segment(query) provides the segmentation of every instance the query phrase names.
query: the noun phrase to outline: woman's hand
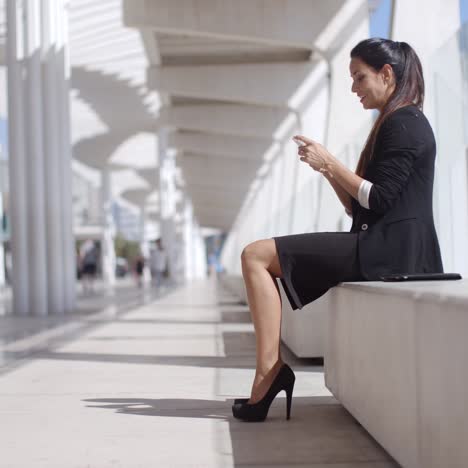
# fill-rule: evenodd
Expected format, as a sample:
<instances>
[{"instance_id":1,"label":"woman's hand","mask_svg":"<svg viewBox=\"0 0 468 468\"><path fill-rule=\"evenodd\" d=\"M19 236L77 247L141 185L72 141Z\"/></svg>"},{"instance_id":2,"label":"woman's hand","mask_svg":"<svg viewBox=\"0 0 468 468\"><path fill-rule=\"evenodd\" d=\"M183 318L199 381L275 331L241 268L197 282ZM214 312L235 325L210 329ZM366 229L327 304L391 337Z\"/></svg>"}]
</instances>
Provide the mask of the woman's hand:
<instances>
[{"instance_id":1,"label":"woman's hand","mask_svg":"<svg viewBox=\"0 0 468 468\"><path fill-rule=\"evenodd\" d=\"M328 166L332 163L334 159L324 146L319 143L300 135L294 136L294 140L304 143L298 149L298 153L300 157L300 160L306 163L316 171L324 173L328 172L328 175L332 176L329 170Z\"/></svg>"}]
</instances>

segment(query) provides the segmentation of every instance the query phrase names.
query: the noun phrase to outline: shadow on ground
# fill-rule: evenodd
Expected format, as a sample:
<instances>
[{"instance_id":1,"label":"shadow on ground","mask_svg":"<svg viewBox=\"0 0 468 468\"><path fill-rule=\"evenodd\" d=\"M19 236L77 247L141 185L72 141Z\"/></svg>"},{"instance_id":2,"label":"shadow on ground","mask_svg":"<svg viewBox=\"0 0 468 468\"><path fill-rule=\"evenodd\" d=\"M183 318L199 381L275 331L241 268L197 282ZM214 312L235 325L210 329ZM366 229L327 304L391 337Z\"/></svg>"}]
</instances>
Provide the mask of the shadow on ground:
<instances>
[{"instance_id":1,"label":"shadow on ground","mask_svg":"<svg viewBox=\"0 0 468 468\"><path fill-rule=\"evenodd\" d=\"M312 466L319 463L336 468L342 462L344 467L353 467L355 462L358 466L381 468L398 467L349 413L331 397L296 397L293 401L292 418L286 421L286 401L284 397L277 397L271 406L267 420L263 423L244 423L233 418L231 411L232 400L169 399L127 398L100 398L83 400L88 408L100 408L121 414L152 417L209 419L215 422L227 422L229 426L234 466Z\"/></svg>"}]
</instances>

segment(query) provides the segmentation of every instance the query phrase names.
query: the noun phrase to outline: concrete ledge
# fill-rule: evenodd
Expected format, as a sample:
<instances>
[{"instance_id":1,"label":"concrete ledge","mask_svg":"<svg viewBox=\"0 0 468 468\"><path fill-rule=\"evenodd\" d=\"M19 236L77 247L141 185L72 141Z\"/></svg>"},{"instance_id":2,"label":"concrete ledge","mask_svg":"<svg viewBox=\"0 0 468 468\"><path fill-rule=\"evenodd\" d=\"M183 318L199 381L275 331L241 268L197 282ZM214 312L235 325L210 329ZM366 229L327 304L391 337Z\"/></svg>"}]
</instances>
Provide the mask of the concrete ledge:
<instances>
[{"instance_id":1,"label":"concrete ledge","mask_svg":"<svg viewBox=\"0 0 468 468\"><path fill-rule=\"evenodd\" d=\"M281 336L282 340L297 357L306 358L324 357L325 346L327 319L330 304L329 300L331 291L312 303L307 305L299 310L292 310L286 295L279 280L278 282L282 297L282 313Z\"/></svg>"},{"instance_id":2,"label":"concrete ledge","mask_svg":"<svg viewBox=\"0 0 468 468\"><path fill-rule=\"evenodd\" d=\"M404 467L417 468L466 468L468 457L468 367L465 362L468 355L468 280L456 281L392 283L369 282L365 283L343 283L329 292L328 333L325 345L325 361L326 385L335 396L388 452Z\"/></svg>"}]
</instances>

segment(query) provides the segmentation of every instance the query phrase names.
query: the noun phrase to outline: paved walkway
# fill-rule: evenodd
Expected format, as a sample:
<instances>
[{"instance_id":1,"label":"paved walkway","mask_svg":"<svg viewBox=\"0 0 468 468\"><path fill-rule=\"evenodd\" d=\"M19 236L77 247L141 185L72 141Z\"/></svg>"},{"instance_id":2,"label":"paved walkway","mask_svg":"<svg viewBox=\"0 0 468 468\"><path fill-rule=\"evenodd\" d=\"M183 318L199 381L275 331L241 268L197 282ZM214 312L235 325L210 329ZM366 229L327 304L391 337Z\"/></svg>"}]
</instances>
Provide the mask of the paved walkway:
<instances>
[{"instance_id":1,"label":"paved walkway","mask_svg":"<svg viewBox=\"0 0 468 468\"><path fill-rule=\"evenodd\" d=\"M323 368L319 362L294 358L286 349L284 355L297 374L291 421L285 421L285 394L275 400L266 423L243 423L233 419L230 408L234 397L248 395L253 374L254 362L254 335L247 308L224 292L217 292L213 283L205 281L191 284L157 297L149 290L138 291L129 286L119 288L115 296L99 296L81 299L79 310L73 317L20 318L0 317L0 467L5 468L79 468L244 467L381 468L397 467L389 457L326 390L323 379Z\"/></svg>"}]
</instances>

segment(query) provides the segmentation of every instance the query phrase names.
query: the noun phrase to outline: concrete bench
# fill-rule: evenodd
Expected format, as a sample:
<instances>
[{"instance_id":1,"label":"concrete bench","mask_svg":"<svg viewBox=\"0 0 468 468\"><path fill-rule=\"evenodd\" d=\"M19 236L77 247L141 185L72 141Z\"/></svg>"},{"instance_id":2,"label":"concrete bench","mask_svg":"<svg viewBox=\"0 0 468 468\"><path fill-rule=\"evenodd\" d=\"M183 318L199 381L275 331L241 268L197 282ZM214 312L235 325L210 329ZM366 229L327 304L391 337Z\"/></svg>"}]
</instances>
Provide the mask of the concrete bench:
<instances>
[{"instance_id":1,"label":"concrete bench","mask_svg":"<svg viewBox=\"0 0 468 468\"><path fill-rule=\"evenodd\" d=\"M306 358L310 358L323 357L325 352L325 343L327 332L327 317L330 305L330 297L332 290L314 302L305 306L301 309L293 311L280 282L279 282L282 299L282 315L281 336L282 340L297 357Z\"/></svg>"},{"instance_id":2,"label":"concrete bench","mask_svg":"<svg viewBox=\"0 0 468 468\"><path fill-rule=\"evenodd\" d=\"M379 443L405 468L468 468L468 280L455 281L392 283L371 282L367 283L343 283L328 293L328 331L325 343L325 370L326 384L330 391Z\"/></svg>"},{"instance_id":3,"label":"concrete bench","mask_svg":"<svg viewBox=\"0 0 468 468\"><path fill-rule=\"evenodd\" d=\"M220 274L217 280L222 287L241 301L247 304L247 296L242 276L236 275Z\"/></svg>"}]
</instances>

